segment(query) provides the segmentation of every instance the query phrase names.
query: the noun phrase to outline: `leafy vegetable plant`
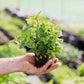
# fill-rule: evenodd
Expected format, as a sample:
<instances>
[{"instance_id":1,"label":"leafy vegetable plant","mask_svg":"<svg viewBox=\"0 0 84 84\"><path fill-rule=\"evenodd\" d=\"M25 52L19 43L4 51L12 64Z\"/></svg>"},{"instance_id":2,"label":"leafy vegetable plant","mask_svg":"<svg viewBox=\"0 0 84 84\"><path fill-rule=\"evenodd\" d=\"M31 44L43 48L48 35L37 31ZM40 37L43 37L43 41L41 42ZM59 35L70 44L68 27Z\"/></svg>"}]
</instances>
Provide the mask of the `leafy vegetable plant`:
<instances>
[{"instance_id":1,"label":"leafy vegetable plant","mask_svg":"<svg viewBox=\"0 0 84 84\"><path fill-rule=\"evenodd\" d=\"M79 58L80 60L82 56L81 56L83 52L80 50L76 48L69 44L63 43L63 50L60 56L56 56L64 63L68 63L72 62L76 63L78 60Z\"/></svg>"},{"instance_id":2,"label":"leafy vegetable plant","mask_svg":"<svg viewBox=\"0 0 84 84\"><path fill-rule=\"evenodd\" d=\"M26 74L25 74L21 72L15 72L1 77L0 78L0 84L27 84L27 78Z\"/></svg>"},{"instance_id":3,"label":"leafy vegetable plant","mask_svg":"<svg viewBox=\"0 0 84 84\"><path fill-rule=\"evenodd\" d=\"M20 47L15 44L11 43L3 45L0 46L0 58L2 58L13 57L22 55L26 54L26 50L24 48L20 49L18 48Z\"/></svg>"},{"instance_id":4,"label":"leafy vegetable plant","mask_svg":"<svg viewBox=\"0 0 84 84\"><path fill-rule=\"evenodd\" d=\"M55 25L47 21L50 19L46 17L47 18L43 17L39 17L40 12L35 16L30 16L29 19L26 19L27 23L23 28L23 29L20 36L19 37L15 37L15 41L19 40L17 41L21 42L19 44L21 48L27 46L29 49L30 47L30 52L31 52L35 53L36 65L38 67L40 67L44 65L48 60L48 59L57 55L62 51L62 44L61 46L62 42L62 39L58 38L62 35L61 29L59 25Z\"/></svg>"},{"instance_id":5,"label":"leafy vegetable plant","mask_svg":"<svg viewBox=\"0 0 84 84\"><path fill-rule=\"evenodd\" d=\"M55 80L56 78L56 80L58 84L66 84L61 82L65 81L63 80L69 81L73 80L78 77L77 74L65 65L62 66L54 70L49 73ZM67 84L69 84L68 82ZM71 84L71 83L70 82L70 84Z\"/></svg>"},{"instance_id":6,"label":"leafy vegetable plant","mask_svg":"<svg viewBox=\"0 0 84 84\"><path fill-rule=\"evenodd\" d=\"M77 69L82 77L83 75L84 77L84 63L80 65Z\"/></svg>"},{"instance_id":7,"label":"leafy vegetable plant","mask_svg":"<svg viewBox=\"0 0 84 84\"><path fill-rule=\"evenodd\" d=\"M24 24L24 21L21 20L17 18L11 16L7 13L4 11L0 11L0 27L5 30L11 35L14 37L17 35L19 35L21 31L20 30ZM5 18L4 20L4 16L6 16Z\"/></svg>"}]
</instances>

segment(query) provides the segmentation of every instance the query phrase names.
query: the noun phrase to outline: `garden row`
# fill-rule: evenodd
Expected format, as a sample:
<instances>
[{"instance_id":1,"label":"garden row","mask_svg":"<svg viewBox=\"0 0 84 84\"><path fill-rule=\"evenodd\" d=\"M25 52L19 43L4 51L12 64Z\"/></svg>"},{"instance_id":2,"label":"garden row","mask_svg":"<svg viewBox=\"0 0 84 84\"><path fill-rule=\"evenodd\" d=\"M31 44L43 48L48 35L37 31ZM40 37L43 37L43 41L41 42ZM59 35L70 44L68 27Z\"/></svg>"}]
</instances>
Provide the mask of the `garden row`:
<instances>
[{"instance_id":1,"label":"garden row","mask_svg":"<svg viewBox=\"0 0 84 84\"><path fill-rule=\"evenodd\" d=\"M16 18L11 17L9 14L4 11L0 11L0 39L1 37L0 44L2 44L8 42L8 41L13 39L16 35L19 35L21 31L21 27L24 25L24 21L21 20ZM3 39L2 37L3 35ZM5 18L5 19L4 20L4 18Z\"/></svg>"},{"instance_id":2,"label":"garden row","mask_svg":"<svg viewBox=\"0 0 84 84\"><path fill-rule=\"evenodd\" d=\"M58 57L63 64L63 66L53 71L48 74L49 75L47 78L45 75L42 75L46 77L45 80L46 78L46 80L50 77L48 81L50 82L47 83L48 84L52 84L53 80L54 80L54 84L68 84L73 82L75 84L82 84L84 83L84 79L83 79L84 77L81 77L79 76L81 75L83 76L84 74L83 70L84 66L83 65L81 60L82 56L81 56L83 52L79 50L76 48L75 48L69 44L63 43L63 49L62 54ZM12 57L17 56L24 55L26 52L24 48L23 49L19 49L17 45L13 43L10 43L9 41L13 39L15 36L20 34L22 26L26 23L23 22L25 21L23 20L29 15L25 14L26 15L24 19L23 18L23 16L19 15L19 13L17 11L19 11L19 9L10 9L12 10L6 9L6 11L0 11L0 44L4 44L5 45L1 45L0 48L0 57ZM7 75L0 78L0 84L4 84L5 82L5 84L9 83L13 84L17 83L15 84L26 84L27 80L26 82L26 75L22 73L14 73ZM64 32L64 34L63 38L65 42L74 44L75 45L74 40L76 43L79 41L75 41L77 39L72 40L73 37L69 37L73 34L69 34L68 36L70 36L68 37L64 30L63 34ZM9 44L5 44L4 43L8 43L9 42ZM16 11L18 13L16 15ZM42 77L40 77L41 79L42 81ZM17 19L17 15L18 14L18 17ZM81 66L78 65L82 64ZM43 78L44 83L45 82ZM50 79L52 78L52 80ZM51 80L51 81L49 81L49 80ZM9 12L6 12L7 11ZM15 17L12 17L13 16ZM69 66L66 66L67 65Z\"/></svg>"}]
</instances>

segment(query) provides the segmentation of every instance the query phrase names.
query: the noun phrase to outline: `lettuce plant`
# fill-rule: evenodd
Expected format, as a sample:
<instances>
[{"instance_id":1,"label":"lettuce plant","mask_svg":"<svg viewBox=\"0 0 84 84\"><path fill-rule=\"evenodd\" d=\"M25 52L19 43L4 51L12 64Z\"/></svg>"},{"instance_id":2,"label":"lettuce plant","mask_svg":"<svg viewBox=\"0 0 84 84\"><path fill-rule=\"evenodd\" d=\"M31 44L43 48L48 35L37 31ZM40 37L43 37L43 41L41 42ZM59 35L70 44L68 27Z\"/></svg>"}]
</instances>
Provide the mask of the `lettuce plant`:
<instances>
[{"instance_id":1,"label":"lettuce plant","mask_svg":"<svg viewBox=\"0 0 84 84\"><path fill-rule=\"evenodd\" d=\"M66 81L70 81L73 80L78 77L77 74L68 67L65 65L62 66L54 70L49 73L55 80L56 78L57 83L60 84L64 84L66 83L61 83L66 80ZM67 84L69 84L68 82Z\"/></svg>"},{"instance_id":2,"label":"lettuce plant","mask_svg":"<svg viewBox=\"0 0 84 84\"><path fill-rule=\"evenodd\" d=\"M84 53L82 51L76 48L69 44L63 43L63 50L60 56L57 56L62 62L66 64L67 63L68 63L72 62L77 63L78 60L81 59L82 56L80 56Z\"/></svg>"}]
</instances>

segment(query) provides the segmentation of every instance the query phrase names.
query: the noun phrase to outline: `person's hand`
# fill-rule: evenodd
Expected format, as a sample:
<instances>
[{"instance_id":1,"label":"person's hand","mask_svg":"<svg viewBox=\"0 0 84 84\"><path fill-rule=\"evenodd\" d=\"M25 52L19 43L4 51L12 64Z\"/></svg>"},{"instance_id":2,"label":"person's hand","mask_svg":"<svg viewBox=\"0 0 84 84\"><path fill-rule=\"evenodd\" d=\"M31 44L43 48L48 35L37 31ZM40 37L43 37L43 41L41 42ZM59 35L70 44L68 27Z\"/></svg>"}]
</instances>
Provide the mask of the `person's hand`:
<instances>
[{"instance_id":1,"label":"person's hand","mask_svg":"<svg viewBox=\"0 0 84 84\"><path fill-rule=\"evenodd\" d=\"M52 60L49 60L43 67L40 68L38 68L35 66L35 54L34 53L27 53L26 55L22 56L22 58L21 58L22 71L28 74L33 74L33 75L41 75L41 74L45 74L53 70L54 69L58 67L61 66L61 63L60 62L59 63L57 58L54 58L54 62L50 68L48 68L50 64L52 63ZM48 69L47 68L48 68Z\"/></svg>"}]
</instances>

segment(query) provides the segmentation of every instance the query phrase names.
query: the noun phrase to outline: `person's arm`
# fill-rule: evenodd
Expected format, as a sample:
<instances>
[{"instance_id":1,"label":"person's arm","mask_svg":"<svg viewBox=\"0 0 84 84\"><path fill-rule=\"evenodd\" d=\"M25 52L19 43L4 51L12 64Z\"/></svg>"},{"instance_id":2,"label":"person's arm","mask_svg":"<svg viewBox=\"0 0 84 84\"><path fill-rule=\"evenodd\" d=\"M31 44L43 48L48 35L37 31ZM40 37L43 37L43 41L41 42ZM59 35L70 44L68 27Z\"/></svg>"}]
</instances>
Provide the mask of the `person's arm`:
<instances>
[{"instance_id":1,"label":"person's arm","mask_svg":"<svg viewBox=\"0 0 84 84\"><path fill-rule=\"evenodd\" d=\"M48 69L47 69L49 65L50 65L52 61L50 60L42 67L41 68L37 68L34 66L35 62L35 58L33 53L29 53L23 56L16 57L12 58L0 58L0 76L1 76L14 72L24 72L28 74L39 75L47 73L56 68L60 66L61 64L62 63L57 63L58 59L56 57L54 61L55 63Z\"/></svg>"},{"instance_id":2,"label":"person's arm","mask_svg":"<svg viewBox=\"0 0 84 84\"><path fill-rule=\"evenodd\" d=\"M1 76L14 72L20 71L20 66L21 66L19 61L21 57L18 57L14 58L0 58L0 76Z\"/></svg>"}]
</instances>

